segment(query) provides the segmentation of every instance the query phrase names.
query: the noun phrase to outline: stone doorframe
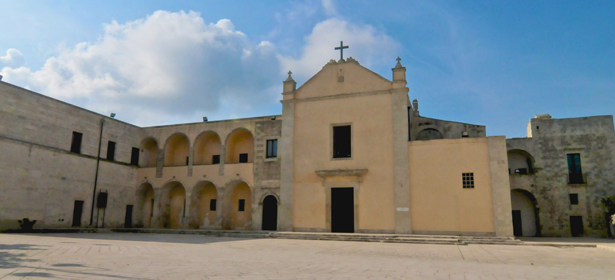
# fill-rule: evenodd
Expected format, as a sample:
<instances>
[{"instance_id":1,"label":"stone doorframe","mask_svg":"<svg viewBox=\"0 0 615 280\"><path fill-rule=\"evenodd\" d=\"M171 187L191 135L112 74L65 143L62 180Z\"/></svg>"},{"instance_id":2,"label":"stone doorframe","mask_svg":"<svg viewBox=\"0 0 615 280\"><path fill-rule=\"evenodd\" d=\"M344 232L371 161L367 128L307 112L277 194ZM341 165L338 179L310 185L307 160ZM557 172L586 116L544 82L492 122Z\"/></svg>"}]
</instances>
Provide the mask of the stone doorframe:
<instances>
[{"instance_id":1,"label":"stone doorframe","mask_svg":"<svg viewBox=\"0 0 615 280\"><path fill-rule=\"evenodd\" d=\"M332 208L331 188L353 188L354 224L354 232L356 233L360 232L359 221L359 194L361 179L362 175L366 173L368 169L338 169L334 170L320 170L315 172L321 177L325 193L326 203L326 229L328 233L332 231L331 220ZM344 182L326 181L330 177L356 177L356 182Z\"/></svg>"}]
</instances>

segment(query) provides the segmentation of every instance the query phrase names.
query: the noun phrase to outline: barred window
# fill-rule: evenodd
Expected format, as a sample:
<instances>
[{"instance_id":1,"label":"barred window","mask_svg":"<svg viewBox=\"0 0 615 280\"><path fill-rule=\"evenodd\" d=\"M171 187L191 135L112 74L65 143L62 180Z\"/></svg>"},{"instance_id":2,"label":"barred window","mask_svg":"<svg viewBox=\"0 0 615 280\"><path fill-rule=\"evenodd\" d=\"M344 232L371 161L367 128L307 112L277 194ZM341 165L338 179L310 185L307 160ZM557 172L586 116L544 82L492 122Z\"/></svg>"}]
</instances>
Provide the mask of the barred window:
<instances>
[{"instance_id":1,"label":"barred window","mask_svg":"<svg viewBox=\"0 0 615 280\"><path fill-rule=\"evenodd\" d=\"M463 188L474 188L474 178L473 173L462 173L462 176Z\"/></svg>"}]
</instances>

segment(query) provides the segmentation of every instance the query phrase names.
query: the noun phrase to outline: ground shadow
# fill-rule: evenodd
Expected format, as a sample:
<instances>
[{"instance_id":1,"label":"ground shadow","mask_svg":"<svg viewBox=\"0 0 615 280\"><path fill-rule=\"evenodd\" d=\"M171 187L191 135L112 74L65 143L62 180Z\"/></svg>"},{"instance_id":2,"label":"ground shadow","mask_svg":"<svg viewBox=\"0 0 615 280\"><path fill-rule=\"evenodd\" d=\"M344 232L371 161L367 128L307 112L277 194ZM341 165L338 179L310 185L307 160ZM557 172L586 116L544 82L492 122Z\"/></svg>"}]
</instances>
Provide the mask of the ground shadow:
<instances>
[{"instance_id":1,"label":"ground shadow","mask_svg":"<svg viewBox=\"0 0 615 280\"><path fill-rule=\"evenodd\" d=\"M27 258L26 251L37 250L42 250L44 246L25 244L0 244L0 268L16 268L21 267L27 262L31 262L35 260Z\"/></svg>"}]
</instances>

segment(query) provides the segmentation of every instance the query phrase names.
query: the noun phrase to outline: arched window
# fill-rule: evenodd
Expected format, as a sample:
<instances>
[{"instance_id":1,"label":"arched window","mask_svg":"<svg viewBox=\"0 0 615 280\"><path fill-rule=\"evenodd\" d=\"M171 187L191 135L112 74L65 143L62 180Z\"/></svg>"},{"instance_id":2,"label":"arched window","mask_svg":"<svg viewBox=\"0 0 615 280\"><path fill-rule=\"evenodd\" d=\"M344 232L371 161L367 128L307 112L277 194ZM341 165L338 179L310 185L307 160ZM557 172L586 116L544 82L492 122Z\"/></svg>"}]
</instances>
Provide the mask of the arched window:
<instances>
[{"instance_id":1,"label":"arched window","mask_svg":"<svg viewBox=\"0 0 615 280\"><path fill-rule=\"evenodd\" d=\"M416 140L428 140L443 139L443 137L442 133L435 129L431 128L427 128L419 132L417 136Z\"/></svg>"},{"instance_id":2,"label":"arched window","mask_svg":"<svg viewBox=\"0 0 615 280\"><path fill-rule=\"evenodd\" d=\"M164 166L177 166L188 165L189 147L189 142L187 137L183 134L177 134L171 135L168 139L165 146L165 157Z\"/></svg>"},{"instance_id":3,"label":"arched window","mask_svg":"<svg viewBox=\"0 0 615 280\"><path fill-rule=\"evenodd\" d=\"M158 149L158 145L157 141L153 138L148 138L143 140L141 145L139 161L139 167L156 167L157 165Z\"/></svg>"},{"instance_id":4,"label":"arched window","mask_svg":"<svg viewBox=\"0 0 615 280\"><path fill-rule=\"evenodd\" d=\"M244 129L237 129L231 133L228 137L226 141L226 159L225 163L252 163L253 159L254 143L252 134L248 130Z\"/></svg>"},{"instance_id":5,"label":"arched window","mask_svg":"<svg viewBox=\"0 0 615 280\"><path fill-rule=\"evenodd\" d=\"M209 131L203 133L197 137L195 141L194 152L194 160L193 164L195 165L216 164L220 163L220 158L221 146L220 139L217 133Z\"/></svg>"}]
</instances>

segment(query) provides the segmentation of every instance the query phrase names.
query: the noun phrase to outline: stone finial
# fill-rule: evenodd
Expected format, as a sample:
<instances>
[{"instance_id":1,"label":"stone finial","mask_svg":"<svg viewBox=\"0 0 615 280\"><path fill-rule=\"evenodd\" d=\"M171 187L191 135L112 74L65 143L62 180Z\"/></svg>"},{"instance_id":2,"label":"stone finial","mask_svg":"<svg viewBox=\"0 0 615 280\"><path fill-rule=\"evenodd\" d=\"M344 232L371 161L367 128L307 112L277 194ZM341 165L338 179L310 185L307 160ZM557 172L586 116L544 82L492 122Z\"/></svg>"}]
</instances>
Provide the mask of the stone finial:
<instances>
[{"instance_id":1,"label":"stone finial","mask_svg":"<svg viewBox=\"0 0 615 280\"><path fill-rule=\"evenodd\" d=\"M292 73L289 69L288 74L288 76L286 80L285 81L285 82L289 82L294 81L294 80L291 75L292 75Z\"/></svg>"},{"instance_id":2,"label":"stone finial","mask_svg":"<svg viewBox=\"0 0 615 280\"><path fill-rule=\"evenodd\" d=\"M288 93L293 93L296 89L296 83L292 77L292 73L289 69L287 78L283 83L283 94Z\"/></svg>"},{"instance_id":3,"label":"stone finial","mask_svg":"<svg viewBox=\"0 0 615 280\"><path fill-rule=\"evenodd\" d=\"M415 111L418 111L419 109L419 104L417 99L414 99L412 102L413 107Z\"/></svg>"},{"instance_id":4,"label":"stone finial","mask_svg":"<svg viewBox=\"0 0 615 280\"><path fill-rule=\"evenodd\" d=\"M393 82L395 83L394 87L396 88L401 87L405 87L406 85L406 76L405 71L406 73L406 68L401 65L401 58L398 57L396 66L392 69L393 75Z\"/></svg>"},{"instance_id":5,"label":"stone finial","mask_svg":"<svg viewBox=\"0 0 615 280\"><path fill-rule=\"evenodd\" d=\"M357 63L359 62L355 59L351 57L348 57L346 60L346 62L353 62Z\"/></svg>"},{"instance_id":6,"label":"stone finial","mask_svg":"<svg viewBox=\"0 0 615 280\"><path fill-rule=\"evenodd\" d=\"M342 57L339 61L338 59L338 63L345 63L346 62Z\"/></svg>"}]
</instances>

